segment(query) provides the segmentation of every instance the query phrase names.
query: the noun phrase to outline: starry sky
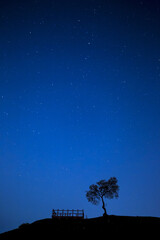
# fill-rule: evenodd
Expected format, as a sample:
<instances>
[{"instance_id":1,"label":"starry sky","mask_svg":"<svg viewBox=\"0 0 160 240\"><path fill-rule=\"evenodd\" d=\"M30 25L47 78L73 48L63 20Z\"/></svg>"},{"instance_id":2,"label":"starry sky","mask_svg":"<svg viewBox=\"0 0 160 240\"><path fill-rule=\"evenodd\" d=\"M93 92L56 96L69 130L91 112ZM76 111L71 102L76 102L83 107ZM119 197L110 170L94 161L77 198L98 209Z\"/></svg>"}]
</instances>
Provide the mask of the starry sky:
<instances>
[{"instance_id":1,"label":"starry sky","mask_svg":"<svg viewBox=\"0 0 160 240\"><path fill-rule=\"evenodd\" d=\"M0 205L1 209L0 218L0 233L17 227L23 223L30 223L39 219L51 217L52 209L83 209L88 218L100 216L104 213L101 205L95 206L88 202L85 196L85 192L90 185L102 179L108 179L113 176L117 177L120 188L119 199L106 200L108 214L139 216L160 216L160 193L159 189L160 175L160 76L160 0L154 0L56 0L0 0L0 7L0 172Z\"/></svg>"}]
</instances>

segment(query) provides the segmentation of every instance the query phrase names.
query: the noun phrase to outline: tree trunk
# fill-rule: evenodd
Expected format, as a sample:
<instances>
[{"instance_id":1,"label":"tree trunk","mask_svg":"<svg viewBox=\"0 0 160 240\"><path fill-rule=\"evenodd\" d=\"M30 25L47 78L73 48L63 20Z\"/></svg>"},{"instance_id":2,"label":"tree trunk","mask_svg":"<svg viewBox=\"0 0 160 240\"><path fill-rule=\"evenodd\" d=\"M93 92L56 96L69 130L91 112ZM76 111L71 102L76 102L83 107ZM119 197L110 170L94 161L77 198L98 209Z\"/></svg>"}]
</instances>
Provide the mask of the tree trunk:
<instances>
[{"instance_id":1,"label":"tree trunk","mask_svg":"<svg viewBox=\"0 0 160 240\"><path fill-rule=\"evenodd\" d=\"M104 211L104 215L102 216L106 216L107 215L107 211L106 210L104 201L103 197L101 197L102 201L102 205L103 203L102 207Z\"/></svg>"}]
</instances>

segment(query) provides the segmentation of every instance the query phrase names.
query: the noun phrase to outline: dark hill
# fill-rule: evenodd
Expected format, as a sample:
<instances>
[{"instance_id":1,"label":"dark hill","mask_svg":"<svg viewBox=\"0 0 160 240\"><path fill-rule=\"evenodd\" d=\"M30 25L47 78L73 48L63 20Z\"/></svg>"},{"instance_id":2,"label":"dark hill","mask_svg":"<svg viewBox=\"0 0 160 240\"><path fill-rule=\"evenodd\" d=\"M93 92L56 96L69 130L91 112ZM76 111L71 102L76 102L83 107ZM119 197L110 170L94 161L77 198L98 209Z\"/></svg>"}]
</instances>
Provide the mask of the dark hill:
<instances>
[{"instance_id":1,"label":"dark hill","mask_svg":"<svg viewBox=\"0 0 160 240\"><path fill-rule=\"evenodd\" d=\"M130 237L134 235L138 236L146 234L152 234L158 232L160 228L160 218L152 217L137 217L117 216L109 215L111 216L86 219L66 219L68 218L60 219L44 219L34 222L31 224L23 224L18 228L14 230L1 234L0 235L0 239L8 239L6 240L15 239L33 239L31 238L39 239L41 236L41 239L53 239L57 236L69 236L72 238L76 235L77 237L81 235L89 234L93 236L98 233L99 234L103 233L104 234L112 234L112 236L120 237L118 236L130 233L129 234Z\"/></svg>"}]
</instances>

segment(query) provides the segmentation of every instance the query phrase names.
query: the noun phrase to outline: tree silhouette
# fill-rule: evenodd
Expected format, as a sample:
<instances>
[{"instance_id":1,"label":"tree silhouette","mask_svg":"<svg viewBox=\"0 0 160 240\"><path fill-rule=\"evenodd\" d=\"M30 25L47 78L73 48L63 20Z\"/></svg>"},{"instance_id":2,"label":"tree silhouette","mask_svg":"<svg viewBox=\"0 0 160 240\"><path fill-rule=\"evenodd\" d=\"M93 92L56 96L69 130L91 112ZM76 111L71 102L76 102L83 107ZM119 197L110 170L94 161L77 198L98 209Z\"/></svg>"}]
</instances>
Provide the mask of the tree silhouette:
<instances>
[{"instance_id":1,"label":"tree silhouette","mask_svg":"<svg viewBox=\"0 0 160 240\"><path fill-rule=\"evenodd\" d=\"M88 201L96 205L98 204L101 199L102 203L102 207L104 211L104 215L107 215L107 212L105 206L104 198L112 199L113 197L117 198L119 197L118 193L119 189L119 187L117 183L118 181L115 177L111 177L108 181L104 180L100 180L97 184L93 184L89 186L89 191L86 191L86 196Z\"/></svg>"}]
</instances>

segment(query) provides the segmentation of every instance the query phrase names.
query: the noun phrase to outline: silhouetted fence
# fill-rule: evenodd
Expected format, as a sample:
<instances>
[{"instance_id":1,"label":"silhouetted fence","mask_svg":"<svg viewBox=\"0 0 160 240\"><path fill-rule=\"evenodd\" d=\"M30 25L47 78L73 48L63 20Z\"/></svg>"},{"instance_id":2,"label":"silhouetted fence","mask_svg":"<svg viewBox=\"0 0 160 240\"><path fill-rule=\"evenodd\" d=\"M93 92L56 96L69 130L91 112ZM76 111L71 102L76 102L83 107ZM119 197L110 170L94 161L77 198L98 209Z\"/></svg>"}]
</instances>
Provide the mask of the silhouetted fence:
<instances>
[{"instance_id":1,"label":"silhouetted fence","mask_svg":"<svg viewBox=\"0 0 160 240\"><path fill-rule=\"evenodd\" d=\"M62 218L66 217L71 218L84 218L84 210L72 210L74 209L70 210L66 210L62 209L63 210L57 209L58 210L53 209L52 212L52 218Z\"/></svg>"}]
</instances>

